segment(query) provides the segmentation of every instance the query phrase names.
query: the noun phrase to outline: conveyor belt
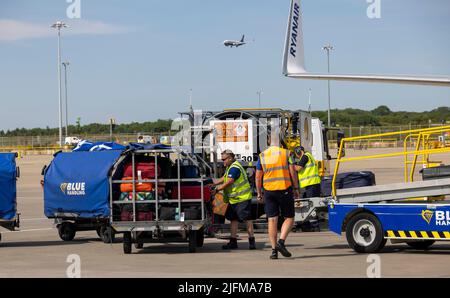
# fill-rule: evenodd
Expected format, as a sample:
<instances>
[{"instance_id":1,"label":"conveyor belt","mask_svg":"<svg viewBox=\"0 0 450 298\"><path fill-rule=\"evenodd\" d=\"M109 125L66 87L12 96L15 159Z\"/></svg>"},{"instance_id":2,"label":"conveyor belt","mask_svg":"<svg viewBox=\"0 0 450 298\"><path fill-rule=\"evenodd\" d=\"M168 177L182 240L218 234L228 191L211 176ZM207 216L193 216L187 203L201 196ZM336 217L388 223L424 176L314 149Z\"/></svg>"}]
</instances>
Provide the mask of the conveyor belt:
<instances>
[{"instance_id":1,"label":"conveyor belt","mask_svg":"<svg viewBox=\"0 0 450 298\"><path fill-rule=\"evenodd\" d=\"M402 183L353 188L345 189L338 189L336 201L340 203L354 204L363 203L371 203L395 201L411 198L428 197L435 196L450 195L450 178L441 179ZM326 208L330 201L334 201L332 197L315 197L306 199L297 199L296 202L300 207L295 207L295 221L305 221L316 213L317 208Z\"/></svg>"},{"instance_id":2,"label":"conveyor belt","mask_svg":"<svg viewBox=\"0 0 450 298\"><path fill-rule=\"evenodd\" d=\"M446 179L441 179L422 181L404 183L400 183L363 187L356 188L342 189L337 190L337 200L341 203L365 203L400 200L410 198L435 196L450 195L450 178L444 178Z\"/></svg>"}]
</instances>

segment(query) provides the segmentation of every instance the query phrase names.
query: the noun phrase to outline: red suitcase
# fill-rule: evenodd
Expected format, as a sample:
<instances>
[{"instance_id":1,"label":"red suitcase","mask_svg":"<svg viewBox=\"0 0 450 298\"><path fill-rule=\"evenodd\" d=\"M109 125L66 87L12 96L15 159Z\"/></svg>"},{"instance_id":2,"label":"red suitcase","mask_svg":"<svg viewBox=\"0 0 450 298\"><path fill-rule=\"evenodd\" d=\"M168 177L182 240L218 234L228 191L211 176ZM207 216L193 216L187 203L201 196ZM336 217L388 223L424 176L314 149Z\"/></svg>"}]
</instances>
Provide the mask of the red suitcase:
<instances>
[{"instance_id":1,"label":"red suitcase","mask_svg":"<svg viewBox=\"0 0 450 298\"><path fill-rule=\"evenodd\" d=\"M154 219L154 217L153 212L149 211L138 211L136 220L139 221L153 221ZM123 210L121 213L121 221L133 221L133 212Z\"/></svg>"},{"instance_id":2,"label":"red suitcase","mask_svg":"<svg viewBox=\"0 0 450 298\"><path fill-rule=\"evenodd\" d=\"M181 186L180 189L181 195L181 199L200 199L201 197L201 186L199 185L197 186ZM211 192L208 186L204 186L203 189L204 201L206 202L210 201L211 196ZM176 184L172 189L172 199L178 199L178 187Z\"/></svg>"},{"instance_id":3,"label":"red suitcase","mask_svg":"<svg viewBox=\"0 0 450 298\"><path fill-rule=\"evenodd\" d=\"M135 171L135 177L143 179L154 179L156 175L155 167L155 163L151 162L136 162L135 165L136 170ZM132 177L133 174L132 169L132 163L127 163L124 167L124 173L123 177ZM161 172L161 168L158 164L158 166L157 172L159 177L160 179Z\"/></svg>"},{"instance_id":4,"label":"red suitcase","mask_svg":"<svg viewBox=\"0 0 450 298\"><path fill-rule=\"evenodd\" d=\"M121 213L121 221L133 221L133 213L129 211L123 210Z\"/></svg>"},{"instance_id":5,"label":"red suitcase","mask_svg":"<svg viewBox=\"0 0 450 298\"><path fill-rule=\"evenodd\" d=\"M144 212L145 211L141 211L137 212L137 221L153 221L154 219L153 213L152 211L148 211Z\"/></svg>"}]
</instances>

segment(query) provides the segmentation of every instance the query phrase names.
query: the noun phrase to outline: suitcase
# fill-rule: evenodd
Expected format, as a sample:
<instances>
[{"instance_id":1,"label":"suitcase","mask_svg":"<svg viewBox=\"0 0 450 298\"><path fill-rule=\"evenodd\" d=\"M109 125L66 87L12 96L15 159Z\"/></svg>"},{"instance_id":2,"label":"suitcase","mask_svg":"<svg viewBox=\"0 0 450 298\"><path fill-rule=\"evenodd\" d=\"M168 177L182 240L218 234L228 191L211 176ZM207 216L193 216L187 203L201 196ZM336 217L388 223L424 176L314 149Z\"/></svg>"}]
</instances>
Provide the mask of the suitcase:
<instances>
[{"instance_id":1,"label":"suitcase","mask_svg":"<svg viewBox=\"0 0 450 298\"><path fill-rule=\"evenodd\" d=\"M422 180L430 180L437 179L450 178L450 166L438 166L436 167L424 168L419 171L422 175Z\"/></svg>"},{"instance_id":2,"label":"suitcase","mask_svg":"<svg viewBox=\"0 0 450 298\"><path fill-rule=\"evenodd\" d=\"M183 184L180 188L181 197L182 201L184 199L200 199L201 197L201 186L199 185L191 185L187 186ZM209 187L207 186L203 186L203 190L204 200L205 202L209 202L211 197L211 192ZM179 186L175 185L172 187L171 196L172 194L172 199L178 199L178 187Z\"/></svg>"},{"instance_id":3,"label":"suitcase","mask_svg":"<svg viewBox=\"0 0 450 298\"><path fill-rule=\"evenodd\" d=\"M375 176L373 172L367 171L362 171L358 172L350 172L342 173L337 175L336 184L336 189L356 188L357 187L371 186L376 184L375 180ZM323 177L321 183L321 190L322 196L331 196L332 190L332 183L333 175L329 176Z\"/></svg>"},{"instance_id":4,"label":"suitcase","mask_svg":"<svg viewBox=\"0 0 450 298\"><path fill-rule=\"evenodd\" d=\"M185 209L184 210L184 219L187 220L200 220L201 218L201 210L198 208L194 207L190 207Z\"/></svg>"},{"instance_id":5,"label":"suitcase","mask_svg":"<svg viewBox=\"0 0 450 298\"><path fill-rule=\"evenodd\" d=\"M133 215L132 211L124 210L122 210L121 215L121 221L133 221Z\"/></svg>"},{"instance_id":6,"label":"suitcase","mask_svg":"<svg viewBox=\"0 0 450 298\"><path fill-rule=\"evenodd\" d=\"M136 199L137 201L154 200L154 193L152 192L137 192L136 195ZM132 192L122 192L120 196L120 200L123 201L132 201L133 199Z\"/></svg>"},{"instance_id":7,"label":"suitcase","mask_svg":"<svg viewBox=\"0 0 450 298\"><path fill-rule=\"evenodd\" d=\"M156 172L156 170L155 163L153 162L135 162L135 177L138 179L153 179L156 177L156 173L157 173L159 177L161 174L161 168L159 164ZM127 163L124 167L124 172L123 176L126 177L131 177L133 176L132 167L132 163Z\"/></svg>"},{"instance_id":8,"label":"suitcase","mask_svg":"<svg viewBox=\"0 0 450 298\"><path fill-rule=\"evenodd\" d=\"M137 183L136 181L135 186L135 191L138 192L148 192L152 191L153 187L153 184L148 182L142 183ZM121 183L120 186L120 191L123 192L132 192L133 190L133 183ZM122 180L132 180L132 177L123 177Z\"/></svg>"},{"instance_id":9,"label":"suitcase","mask_svg":"<svg viewBox=\"0 0 450 298\"><path fill-rule=\"evenodd\" d=\"M136 204L136 211L141 212L148 212L152 210L152 206L154 206L154 204L148 203L138 203L140 204Z\"/></svg>"},{"instance_id":10,"label":"suitcase","mask_svg":"<svg viewBox=\"0 0 450 298\"><path fill-rule=\"evenodd\" d=\"M180 178L185 179L199 178L200 177L199 168L193 165L183 165L181 166L180 167ZM172 177L178 177L178 169L176 165L172 167Z\"/></svg>"},{"instance_id":11,"label":"suitcase","mask_svg":"<svg viewBox=\"0 0 450 298\"><path fill-rule=\"evenodd\" d=\"M175 220L176 208L174 207L167 207L163 206L165 207L161 207L159 211L159 220Z\"/></svg>"},{"instance_id":12,"label":"suitcase","mask_svg":"<svg viewBox=\"0 0 450 298\"><path fill-rule=\"evenodd\" d=\"M154 215L152 211L139 211L138 213L137 211L137 216L136 220L139 221L153 221L154 219Z\"/></svg>"},{"instance_id":13,"label":"suitcase","mask_svg":"<svg viewBox=\"0 0 450 298\"><path fill-rule=\"evenodd\" d=\"M219 193L216 193L214 200L212 201L212 205L213 213L217 215L224 216L228 207L228 202L227 204L224 200L223 194Z\"/></svg>"}]
</instances>

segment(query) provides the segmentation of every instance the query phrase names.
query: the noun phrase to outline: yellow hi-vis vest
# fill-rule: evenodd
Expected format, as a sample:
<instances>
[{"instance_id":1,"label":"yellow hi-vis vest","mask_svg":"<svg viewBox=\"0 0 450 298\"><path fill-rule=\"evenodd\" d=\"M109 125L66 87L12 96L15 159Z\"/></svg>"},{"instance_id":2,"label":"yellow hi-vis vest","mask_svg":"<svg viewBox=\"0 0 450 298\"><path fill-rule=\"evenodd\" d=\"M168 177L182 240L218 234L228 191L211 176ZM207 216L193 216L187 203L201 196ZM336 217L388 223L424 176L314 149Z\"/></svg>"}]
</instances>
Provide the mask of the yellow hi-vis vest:
<instances>
[{"instance_id":1,"label":"yellow hi-vis vest","mask_svg":"<svg viewBox=\"0 0 450 298\"><path fill-rule=\"evenodd\" d=\"M319 175L319 170L317 165L311 153L307 152L303 153L308 157L308 162L302 170L298 172L298 176L299 184L300 188L304 188L311 185L319 184L321 181L321 179Z\"/></svg>"},{"instance_id":2,"label":"yellow hi-vis vest","mask_svg":"<svg viewBox=\"0 0 450 298\"><path fill-rule=\"evenodd\" d=\"M289 151L283 148L275 146L271 146L260 154L260 161L263 171L263 189L270 191L281 190L285 190L292 185L290 176L289 171Z\"/></svg>"},{"instance_id":3,"label":"yellow hi-vis vest","mask_svg":"<svg viewBox=\"0 0 450 298\"><path fill-rule=\"evenodd\" d=\"M228 179L228 175L231 168L238 168L240 171L240 175L238 179L234 181L231 185L224 189L224 198L225 202L229 201L230 204L234 204L242 202L248 200L252 198L252 190L245 170L239 162L235 161L232 165L229 166L225 173L224 178L224 183L226 183Z\"/></svg>"}]
</instances>

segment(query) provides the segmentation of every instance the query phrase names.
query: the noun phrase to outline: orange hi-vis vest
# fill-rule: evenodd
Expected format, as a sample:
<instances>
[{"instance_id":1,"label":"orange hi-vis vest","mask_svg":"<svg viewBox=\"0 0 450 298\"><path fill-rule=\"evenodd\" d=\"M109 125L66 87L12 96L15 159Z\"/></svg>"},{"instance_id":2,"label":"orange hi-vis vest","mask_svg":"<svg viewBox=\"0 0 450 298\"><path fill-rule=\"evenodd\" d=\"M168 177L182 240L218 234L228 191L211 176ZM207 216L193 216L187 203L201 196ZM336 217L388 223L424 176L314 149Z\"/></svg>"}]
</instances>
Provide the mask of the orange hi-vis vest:
<instances>
[{"instance_id":1,"label":"orange hi-vis vest","mask_svg":"<svg viewBox=\"0 0 450 298\"><path fill-rule=\"evenodd\" d=\"M275 146L271 146L260 154L260 161L263 171L263 189L270 191L281 190L285 190L292 185L289 170L289 151L285 149Z\"/></svg>"}]
</instances>

